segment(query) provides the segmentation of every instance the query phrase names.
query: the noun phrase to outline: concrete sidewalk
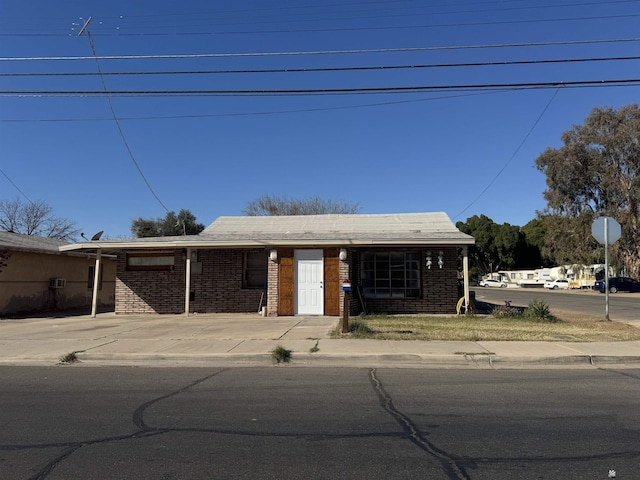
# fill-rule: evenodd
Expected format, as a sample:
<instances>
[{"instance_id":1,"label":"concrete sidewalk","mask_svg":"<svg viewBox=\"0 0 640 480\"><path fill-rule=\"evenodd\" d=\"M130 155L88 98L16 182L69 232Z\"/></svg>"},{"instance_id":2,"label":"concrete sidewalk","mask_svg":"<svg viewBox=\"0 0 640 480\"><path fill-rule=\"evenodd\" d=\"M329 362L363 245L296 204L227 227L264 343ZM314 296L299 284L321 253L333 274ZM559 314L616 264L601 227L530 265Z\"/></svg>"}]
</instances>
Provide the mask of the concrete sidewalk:
<instances>
[{"instance_id":1,"label":"concrete sidewalk","mask_svg":"<svg viewBox=\"0 0 640 480\"><path fill-rule=\"evenodd\" d=\"M390 341L329 338L329 333L341 320L335 317L262 317L256 314L213 314L185 316L174 315L118 316L112 313L103 313L94 318L87 315L0 320L0 365L57 365L63 355L75 353L79 366L117 365L122 366L273 366L270 352L279 344L293 352L291 366L379 367L392 368L502 368L597 367L601 366L640 367L640 341L607 343L541 342Z\"/></svg>"}]
</instances>

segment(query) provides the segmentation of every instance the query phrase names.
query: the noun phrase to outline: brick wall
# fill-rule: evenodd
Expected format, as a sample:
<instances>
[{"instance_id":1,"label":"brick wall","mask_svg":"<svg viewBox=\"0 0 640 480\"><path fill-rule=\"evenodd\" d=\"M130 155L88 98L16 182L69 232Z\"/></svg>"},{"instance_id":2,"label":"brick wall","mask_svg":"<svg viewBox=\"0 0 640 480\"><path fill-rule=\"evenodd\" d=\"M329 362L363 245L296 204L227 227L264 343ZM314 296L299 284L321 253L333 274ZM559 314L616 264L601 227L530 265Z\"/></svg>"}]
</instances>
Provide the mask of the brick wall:
<instances>
[{"instance_id":1,"label":"brick wall","mask_svg":"<svg viewBox=\"0 0 640 480\"><path fill-rule=\"evenodd\" d=\"M212 249L210 250L199 250L199 260L202 264L202 273L192 275L191 287L194 296L191 302L191 308L192 312L209 313L258 313L261 297L263 293L262 305L267 307L267 289L255 289L243 288L243 274L244 250L220 249Z\"/></svg>"},{"instance_id":2,"label":"brick wall","mask_svg":"<svg viewBox=\"0 0 640 480\"><path fill-rule=\"evenodd\" d=\"M202 273L192 273L190 311L202 313L233 313L258 312L263 291L262 306L266 307L268 316L276 316L278 311L278 262L268 261L268 286L266 290L243 288L243 267L244 251L229 249L198 250L198 261L202 263ZM175 263L172 271L126 271L126 254L118 256L116 289L116 314L153 313L184 313L185 263L182 250L175 250L174 255ZM436 247L420 249L422 285L421 296L415 299L365 299L369 311L375 313L408 313L453 314L458 299L457 276L457 247ZM340 261L340 282L347 278L353 282L350 304L350 315L358 315L362 310L356 290L359 280L360 258L358 249L349 249L346 261ZM440 249L444 252L444 268L438 268L437 254ZM426 253L430 249L433 263L431 269L426 268ZM342 316L344 293L340 290L340 313Z\"/></svg>"},{"instance_id":3,"label":"brick wall","mask_svg":"<svg viewBox=\"0 0 640 480\"><path fill-rule=\"evenodd\" d=\"M261 289L245 289L242 285L244 251L227 249L198 250L198 261L202 263L202 273L192 273L190 311L194 313L235 313L258 312L261 296L264 291L263 305L267 307L267 292ZM130 271L126 269L126 254L119 254L116 287L116 314L161 313L184 313L185 295L185 276L186 262L183 258L183 250L175 250L174 255L174 267L172 271Z\"/></svg>"},{"instance_id":4,"label":"brick wall","mask_svg":"<svg viewBox=\"0 0 640 480\"><path fill-rule=\"evenodd\" d=\"M346 279L351 280L352 286L352 290L349 294L349 315L354 315L360 312L358 303L353 299L356 299L355 285L351 267L354 257L354 251L351 249L347 249L347 258L343 261L341 260L339 265L340 273L340 316L344 316L344 301L345 293L342 289L342 284Z\"/></svg>"},{"instance_id":5,"label":"brick wall","mask_svg":"<svg viewBox=\"0 0 640 480\"><path fill-rule=\"evenodd\" d=\"M277 316L278 312L278 262L268 260L268 279L267 306L267 316Z\"/></svg>"},{"instance_id":6,"label":"brick wall","mask_svg":"<svg viewBox=\"0 0 640 480\"><path fill-rule=\"evenodd\" d=\"M174 267L172 271L129 271L126 267L126 253L120 253L118 257L116 286L116 299L115 314L167 313L184 313L185 271L185 261L182 257L182 251L177 249L174 253Z\"/></svg>"},{"instance_id":7,"label":"brick wall","mask_svg":"<svg viewBox=\"0 0 640 480\"><path fill-rule=\"evenodd\" d=\"M411 299L369 298L364 299L369 312L374 313L400 314L404 313L449 314L455 313L455 309L458 298L457 275L457 247L441 247L435 246L421 249L421 276L422 284L420 297ZM352 277L353 289L359 284L360 260L359 253L355 253ZM354 289L350 306L350 314L355 315L362 312L362 306ZM443 253L444 266L441 270L438 266L438 253L441 249ZM431 251L432 263L431 269L427 269L426 264L427 251ZM375 249L367 249L371 251Z\"/></svg>"}]
</instances>

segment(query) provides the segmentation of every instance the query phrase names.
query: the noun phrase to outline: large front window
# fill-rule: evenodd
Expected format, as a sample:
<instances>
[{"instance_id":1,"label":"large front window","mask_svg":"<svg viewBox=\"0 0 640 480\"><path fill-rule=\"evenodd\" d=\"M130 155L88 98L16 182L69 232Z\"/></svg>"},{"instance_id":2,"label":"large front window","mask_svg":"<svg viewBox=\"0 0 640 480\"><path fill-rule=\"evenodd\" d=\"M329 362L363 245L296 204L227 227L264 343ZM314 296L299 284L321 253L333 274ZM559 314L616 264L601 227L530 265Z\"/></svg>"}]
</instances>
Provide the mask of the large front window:
<instances>
[{"instance_id":1,"label":"large front window","mask_svg":"<svg viewBox=\"0 0 640 480\"><path fill-rule=\"evenodd\" d=\"M420 256L419 252L388 251L390 252L366 252L362 254L361 263L361 284L364 296L370 298L416 298L420 296Z\"/></svg>"}]
</instances>

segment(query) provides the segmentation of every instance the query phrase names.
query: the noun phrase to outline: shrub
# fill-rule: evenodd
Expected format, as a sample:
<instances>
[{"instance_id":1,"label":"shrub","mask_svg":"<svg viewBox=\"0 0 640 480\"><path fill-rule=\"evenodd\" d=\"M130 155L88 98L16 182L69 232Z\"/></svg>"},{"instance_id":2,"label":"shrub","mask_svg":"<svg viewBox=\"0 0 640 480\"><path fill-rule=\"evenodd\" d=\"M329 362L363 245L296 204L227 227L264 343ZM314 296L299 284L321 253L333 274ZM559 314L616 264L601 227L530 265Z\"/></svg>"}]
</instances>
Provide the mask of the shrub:
<instances>
[{"instance_id":1,"label":"shrub","mask_svg":"<svg viewBox=\"0 0 640 480\"><path fill-rule=\"evenodd\" d=\"M61 364L69 364L77 362L78 360L76 353L77 352L71 352L66 354L59 357L59 360Z\"/></svg>"},{"instance_id":2,"label":"shrub","mask_svg":"<svg viewBox=\"0 0 640 480\"><path fill-rule=\"evenodd\" d=\"M513 307L508 306L496 305L492 310L492 315L496 318L511 318L519 316L522 312L518 309Z\"/></svg>"},{"instance_id":3,"label":"shrub","mask_svg":"<svg viewBox=\"0 0 640 480\"><path fill-rule=\"evenodd\" d=\"M551 314L550 308L545 302L538 300L531 300L528 305L527 310L526 308L525 313L529 318L545 322L554 323L559 320Z\"/></svg>"},{"instance_id":4,"label":"shrub","mask_svg":"<svg viewBox=\"0 0 640 480\"><path fill-rule=\"evenodd\" d=\"M292 355L292 351L285 348L279 345L271 351L271 357L277 364L282 363L287 363L291 361Z\"/></svg>"},{"instance_id":5,"label":"shrub","mask_svg":"<svg viewBox=\"0 0 640 480\"><path fill-rule=\"evenodd\" d=\"M350 333L354 336L365 336L370 335L373 331L364 321L358 319L352 320L349 324L348 329Z\"/></svg>"}]
</instances>

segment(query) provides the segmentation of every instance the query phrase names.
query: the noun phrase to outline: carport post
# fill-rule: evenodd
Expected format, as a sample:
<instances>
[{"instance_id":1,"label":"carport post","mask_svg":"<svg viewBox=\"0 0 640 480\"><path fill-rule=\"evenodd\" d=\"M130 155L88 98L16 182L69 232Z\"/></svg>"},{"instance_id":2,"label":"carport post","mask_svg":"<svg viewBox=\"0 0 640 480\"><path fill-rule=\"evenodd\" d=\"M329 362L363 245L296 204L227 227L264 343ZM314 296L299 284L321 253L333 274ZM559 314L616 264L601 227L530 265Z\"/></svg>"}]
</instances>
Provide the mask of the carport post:
<instances>
[{"instance_id":1,"label":"carport post","mask_svg":"<svg viewBox=\"0 0 640 480\"><path fill-rule=\"evenodd\" d=\"M465 312L469 311L470 298L469 281L469 273L468 250L468 246L464 245L462 251L463 249L463 284L465 303Z\"/></svg>"},{"instance_id":2,"label":"carport post","mask_svg":"<svg viewBox=\"0 0 640 480\"><path fill-rule=\"evenodd\" d=\"M101 249L96 249L96 256L94 276L92 296L92 301L91 318L96 318L97 308L98 294L100 273L101 259Z\"/></svg>"},{"instance_id":3,"label":"carport post","mask_svg":"<svg viewBox=\"0 0 640 480\"><path fill-rule=\"evenodd\" d=\"M190 308L191 271L191 248L186 248L186 265L185 274L186 278L185 283L185 316L189 316Z\"/></svg>"}]
</instances>

